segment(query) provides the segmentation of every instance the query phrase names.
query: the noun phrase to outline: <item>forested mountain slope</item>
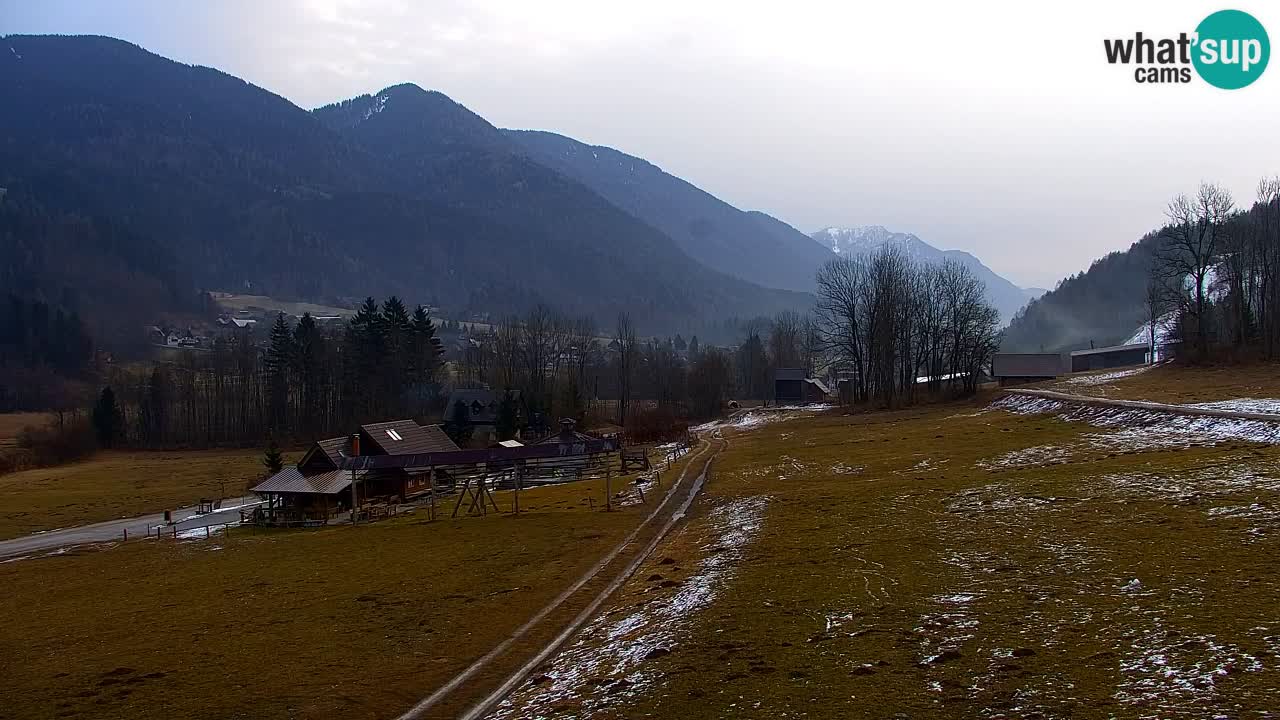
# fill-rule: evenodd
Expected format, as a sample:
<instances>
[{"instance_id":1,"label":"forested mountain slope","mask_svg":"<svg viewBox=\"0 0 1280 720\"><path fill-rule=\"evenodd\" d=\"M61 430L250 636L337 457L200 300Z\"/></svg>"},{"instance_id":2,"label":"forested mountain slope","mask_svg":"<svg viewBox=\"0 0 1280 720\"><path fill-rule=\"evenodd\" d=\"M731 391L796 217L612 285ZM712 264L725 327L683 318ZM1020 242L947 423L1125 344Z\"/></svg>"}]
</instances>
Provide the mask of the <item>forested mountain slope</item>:
<instances>
[{"instance_id":1,"label":"forested mountain slope","mask_svg":"<svg viewBox=\"0 0 1280 720\"><path fill-rule=\"evenodd\" d=\"M1130 337L1135 329L1146 321L1145 295L1154 251L1159 237L1154 231L1132 245L1128 250L1113 252L1093 262L1086 272L1076 274L1060 282L1056 288L1033 301L1015 316L1005 332L1001 350L1008 352L1065 351L1118 344Z\"/></svg>"},{"instance_id":2,"label":"forested mountain slope","mask_svg":"<svg viewBox=\"0 0 1280 720\"><path fill-rule=\"evenodd\" d=\"M0 39L0 186L56 212L108 219L135 238L167 248L176 265L171 277L188 283L180 290L230 289L313 299L399 294L411 303L436 298L450 311L509 312L543 301L605 320L621 310L630 310L644 330L685 331L723 314L749 315L808 305L808 296L763 288L713 271L689 259L669 238L577 183L524 157L490 124L440 94L405 85L313 112L220 71L176 63L119 40L98 37L10 36ZM45 295L59 292L54 278L31 278Z\"/></svg>"},{"instance_id":3,"label":"forested mountain slope","mask_svg":"<svg viewBox=\"0 0 1280 720\"><path fill-rule=\"evenodd\" d=\"M796 229L763 213L745 212L646 161L608 147L588 145L551 132L510 130L503 132L534 160L583 183L615 205L671 236L687 254L707 266L763 286L808 291L814 288L816 270L831 257L824 248Z\"/></svg>"}]
</instances>

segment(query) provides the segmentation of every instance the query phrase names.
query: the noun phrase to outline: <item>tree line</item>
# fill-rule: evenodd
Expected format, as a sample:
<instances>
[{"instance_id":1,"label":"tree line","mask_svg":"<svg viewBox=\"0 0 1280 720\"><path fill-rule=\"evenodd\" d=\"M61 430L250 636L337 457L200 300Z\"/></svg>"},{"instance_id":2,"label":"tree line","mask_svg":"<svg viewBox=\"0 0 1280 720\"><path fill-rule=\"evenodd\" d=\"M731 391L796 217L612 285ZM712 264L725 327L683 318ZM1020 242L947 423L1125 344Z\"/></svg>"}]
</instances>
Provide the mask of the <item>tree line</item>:
<instances>
[{"instance_id":1,"label":"tree line","mask_svg":"<svg viewBox=\"0 0 1280 720\"><path fill-rule=\"evenodd\" d=\"M950 260L935 265L914 260L898 246L886 246L872 254L833 258L818 273L816 348L843 373L852 401L892 407L916 401L922 389L935 393L943 388L944 382L962 392L974 392L999 343L999 312L984 299L984 284L967 268Z\"/></svg>"},{"instance_id":2,"label":"tree line","mask_svg":"<svg viewBox=\"0 0 1280 720\"><path fill-rule=\"evenodd\" d=\"M94 363L94 345L88 329L78 313L37 300L30 300L10 294L0 306L0 412L55 409L61 411L82 401L82 383L92 371Z\"/></svg>"},{"instance_id":3,"label":"tree line","mask_svg":"<svg viewBox=\"0 0 1280 720\"><path fill-rule=\"evenodd\" d=\"M1238 208L1230 192L1218 185L1203 182L1194 195L1179 194L1166 207L1167 224L1160 232L1150 268L1146 294L1146 315L1148 343L1165 345L1165 350L1199 362L1226 355L1275 359L1280 351L1280 177L1263 179L1257 186L1257 198L1247 209Z\"/></svg>"},{"instance_id":4,"label":"tree line","mask_svg":"<svg viewBox=\"0 0 1280 720\"><path fill-rule=\"evenodd\" d=\"M156 447L256 446L271 437L280 442L305 441L349 432L357 424L402 417L426 417L438 410L438 374L443 352L433 319L421 305L411 313L394 295L380 305L370 297L350 320L336 332L323 329L308 312L295 323L279 314L263 347L257 346L248 332L218 338L209 353L185 353L177 360L142 371L121 367L108 374L103 396L110 392L110 405L94 412L100 444Z\"/></svg>"}]
</instances>

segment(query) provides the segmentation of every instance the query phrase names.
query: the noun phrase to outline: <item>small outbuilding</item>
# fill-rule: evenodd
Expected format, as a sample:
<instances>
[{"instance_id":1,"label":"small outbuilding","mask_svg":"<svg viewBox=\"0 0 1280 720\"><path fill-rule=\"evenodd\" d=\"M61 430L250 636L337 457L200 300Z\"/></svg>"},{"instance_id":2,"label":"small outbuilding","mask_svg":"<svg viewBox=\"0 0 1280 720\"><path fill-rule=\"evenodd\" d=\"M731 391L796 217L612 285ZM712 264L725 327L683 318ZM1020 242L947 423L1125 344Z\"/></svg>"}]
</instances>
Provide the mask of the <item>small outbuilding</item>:
<instances>
[{"instance_id":1,"label":"small outbuilding","mask_svg":"<svg viewBox=\"0 0 1280 720\"><path fill-rule=\"evenodd\" d=\"M821 380L810 377L804 368L777 368L774 374L774 400L777 405L790 405L817 404L831 402L832 392Z\"/></svg>"},{"instance_id":2,"label":"small outbuilding","mask_svg":"<svg viewBox=\"0 0 1280 720\"><path fill-rule=\"evenodd\" d=\"M1053 379L1068 372L1068 364L1064 355L1060 353L998 353L993 356L992 367L992 376L1002 384L1040 380Z\"/></svg>"},{"instance_id":3,"label":"small outbuilding","mask_svg":"<svg viewBox=\"0 0 1280 720\"><path fill-rule=\"evenodd\" d=\"M1070 353L1071 365L1071 372L1090 371L1145 364L1149 358L1149 346L1145 343L1131 344L1075 351Z\"/></svg>"}]
</instances>

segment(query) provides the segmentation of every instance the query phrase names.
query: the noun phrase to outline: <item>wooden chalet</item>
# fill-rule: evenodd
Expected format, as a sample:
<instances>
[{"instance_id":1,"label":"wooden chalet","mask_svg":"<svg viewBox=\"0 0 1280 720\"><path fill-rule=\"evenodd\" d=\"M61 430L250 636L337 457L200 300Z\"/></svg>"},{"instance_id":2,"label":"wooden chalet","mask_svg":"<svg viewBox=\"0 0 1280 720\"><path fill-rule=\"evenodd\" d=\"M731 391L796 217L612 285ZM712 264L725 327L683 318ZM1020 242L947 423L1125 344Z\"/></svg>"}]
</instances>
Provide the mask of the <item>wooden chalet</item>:
<instances>
[{"instance_id":1,"label":"wooden chalet","mask_svg":"<svg viewBox=\"0 0 1280 720\"><path fill-rule=\"evenodd\" d=\"M437 426L421 426L410 419L362 425L354 435L317 441L307 451L296 466L287 467L253 488L252 492L268 497L268 507L263 511L267 520L289 522L326 521L335 514L351 510L353 497L351 486L355 480L360 504L379 499L400 502L429 490L431 486L426 471L392 467L355 472L343 468L347 458L364 456L401 455L459 451L458 446Z\"/></svg>"}]
</instances>

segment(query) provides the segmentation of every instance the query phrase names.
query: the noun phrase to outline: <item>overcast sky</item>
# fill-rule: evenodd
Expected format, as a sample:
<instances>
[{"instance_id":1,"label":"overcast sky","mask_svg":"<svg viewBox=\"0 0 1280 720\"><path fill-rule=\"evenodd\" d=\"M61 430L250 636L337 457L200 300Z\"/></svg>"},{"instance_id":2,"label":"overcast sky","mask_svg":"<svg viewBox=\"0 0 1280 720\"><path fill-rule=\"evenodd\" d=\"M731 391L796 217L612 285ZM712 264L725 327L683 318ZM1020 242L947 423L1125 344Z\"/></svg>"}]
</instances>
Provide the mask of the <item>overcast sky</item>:
<instances>
[{"instance_id":1,"label":"overcast sky","mask_svg":"<svg viewBox=\"0 0 1280 720\"><path fill-rule=\"evenodd\" d=\"M1246 90L1220 91L1205 84L1144 86L1133 82L1132 69L1105 64L1103 37L1176 36L1221 7L1216 3L1184 2L961 3L650 0L638 4L599 0L370 0L221 0L217 2L0 0L0 33L93 33L123 38L173 59L220 68L310 108L406 81L442 91L500 127L546 129L641 156L739 207L766 211L809 233L829 225L877 224L916 234L934 246L967 250L1018 284L1048 286L1158 226L1169 198L1208 179L1227 186L1241 203L1251 201L1258 178L1280 172L1280 68L1273 68ZM1232 6L1247 10L1280 37L1280 7L1257 2Z\"/></svg>"}]
</instances>

